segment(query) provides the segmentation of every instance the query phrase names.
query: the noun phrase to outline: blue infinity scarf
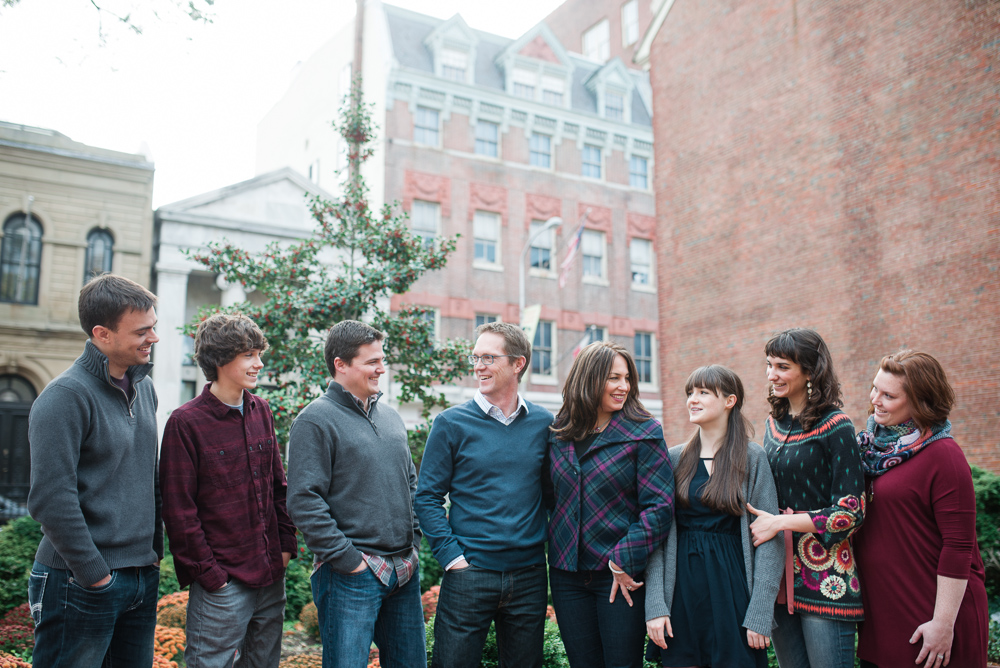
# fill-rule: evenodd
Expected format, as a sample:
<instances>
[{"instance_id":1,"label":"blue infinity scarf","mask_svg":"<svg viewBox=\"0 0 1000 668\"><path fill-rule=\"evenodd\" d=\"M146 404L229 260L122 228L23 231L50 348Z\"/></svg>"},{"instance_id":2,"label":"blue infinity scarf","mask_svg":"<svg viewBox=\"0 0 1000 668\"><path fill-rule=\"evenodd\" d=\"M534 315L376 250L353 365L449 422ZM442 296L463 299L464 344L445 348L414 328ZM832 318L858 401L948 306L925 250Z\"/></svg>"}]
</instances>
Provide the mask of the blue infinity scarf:
<instances>
[{"instance_id":1,"label":"blue infinity scarf","mask_svg":"<svg viewBox=\"0 0 1000 668\"><path fill-rule=\"evenodd\" d=\"M865 429L858 433L857 438L865 476L880 476L892 468L908 460L934 441L950 437L951 422L946 420L922 432L912 420L898 425L888 426L877 425L873 416L869 416Z\"/></svg>"}]
</instances>

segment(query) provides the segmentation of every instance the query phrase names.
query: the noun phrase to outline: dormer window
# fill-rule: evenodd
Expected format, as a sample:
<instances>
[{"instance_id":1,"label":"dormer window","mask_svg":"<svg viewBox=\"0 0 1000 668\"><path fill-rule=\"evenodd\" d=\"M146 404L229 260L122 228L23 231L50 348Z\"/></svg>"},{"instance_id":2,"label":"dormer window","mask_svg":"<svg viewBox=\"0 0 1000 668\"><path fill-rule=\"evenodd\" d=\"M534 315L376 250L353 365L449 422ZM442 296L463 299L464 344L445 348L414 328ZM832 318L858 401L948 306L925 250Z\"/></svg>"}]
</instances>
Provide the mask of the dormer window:
<instances>
[{"instance_id":1,"label":"dormer window","mask_svg":"<svg viewBox=\"0 0 1000 668\"><path fill-rule=\"evenodd\" d=\"M605 117L611 120L624 120L624 96L620 91L607 90L605 97Z\"/></svg>"},{"instance_id":2,"label":"dormer window","mask_svg":"<svg viewBox=\"0 0 1000 668\"><path fill-rule=\"evenodd\" d=\"M463 83L467 82L468 57L467 53L450 49L442 49L440 53L441 65L441 76L446 79Z\"/></svg>"},{"instance_id":3,"label":"dormer window","mask_svg":"<svg viewBox=\"0 0 1000 668\"><path fill-rule=\"evenodd\" d=\"M583 54L586 58L603 63L607 61L610 57L610 32L608 19L604 19L586 31L583 35L582 42Z\"/></svg>"},{"instance_id":4,"label":"dormer window","mask_svg":"<svg viewBox=\"0 0 1000 668\"><path fill-rule=\"evenodd\" d=\"M534 100L535 98L536 85L538 77L537 72L523 69L515 69L512 76L512 94L523 99Z\"/></svg>"},{"instance_id":5,"label":"dormer window","mask_svg":"<svg viewBox=\"0 0 1000 668\"><path fill-rule=\"evenodd\" d=\"M474 83L473 75L476 58L478 39L462 18L457 14L450 19L439 25L422 41L432 55L435 75L447 80L468 84Z\"/></svg>"},{"instance_id":6,"label":"dormer window","mask_svg":"<svg viewBox=\"0 0 1000 668\"><path fill-rule=\"evenodd\" d=\"M542 102L548 105L561 107L564 106L564 100L565 80L560 78L548 76L542 76Z\"/></svg>"}]
</instances>

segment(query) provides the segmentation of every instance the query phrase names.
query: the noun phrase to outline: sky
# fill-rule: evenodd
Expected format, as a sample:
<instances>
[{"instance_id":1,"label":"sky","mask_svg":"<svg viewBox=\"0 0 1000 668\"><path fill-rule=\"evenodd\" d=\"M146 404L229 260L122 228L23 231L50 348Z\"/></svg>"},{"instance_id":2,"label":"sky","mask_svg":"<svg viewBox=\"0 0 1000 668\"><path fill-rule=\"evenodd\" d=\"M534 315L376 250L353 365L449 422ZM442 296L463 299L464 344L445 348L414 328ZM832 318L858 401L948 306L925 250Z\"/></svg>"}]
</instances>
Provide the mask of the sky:
<instances>
[{"instance_id":1,"label":"sky","mask_svg":"<svg viewBox=\"0 0 1000 668\"><path fill-rule=\"evenodd\" d=\"M0 9L0 120L58 131L74 140L98 147L147 155L155 164L153 208L254 177L256 125L290 85L296 64L308 58L354 16L355 0L215 0L212 23L194 22L176 8L184 0L104 0L96 3L119 16L128 15L143 31L137 35L107 14L98 12L89 0L22 0L14 7ZM394 0L393 4L444 19L459 12L471 27L514 38L547 16L562 0L507 0L503 3L478 0Z\"/></svg>"}]
</instances>

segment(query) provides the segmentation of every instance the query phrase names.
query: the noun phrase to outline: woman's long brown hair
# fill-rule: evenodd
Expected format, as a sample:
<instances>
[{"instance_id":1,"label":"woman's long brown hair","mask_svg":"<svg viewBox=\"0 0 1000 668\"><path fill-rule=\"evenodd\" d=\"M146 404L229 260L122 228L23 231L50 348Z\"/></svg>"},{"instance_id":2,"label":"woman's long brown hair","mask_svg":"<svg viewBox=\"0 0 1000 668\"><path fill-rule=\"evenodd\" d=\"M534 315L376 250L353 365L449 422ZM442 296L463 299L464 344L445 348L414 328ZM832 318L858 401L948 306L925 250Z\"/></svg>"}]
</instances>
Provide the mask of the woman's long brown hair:
<instances>
[{"instance_id":1,"label":"woman's long brown hair","mask_svg":"<svg viewBox=\"0 0 1000 668\"><path fill-rule=\"evenodd\" d=\"M768 341L765 347L766 356L778 357L789 360L799 365L812 383L812 393L807 395L806 408L796 417L804 430L810 431L832 408L843 408L840 384L834 371L831 353L822 337L814 330L806 328L793 328L777 334ZM783 419L789 412L790 404L787 398L770 395L768 399L771 406L771 415L776 419Z\"/></svg>"},{"instance_id":2,"label":"woman's long brown hair","mask_svg":"<svg viewBox=\"0 0 1000 668\"><path fill-rule=\"evenodd\" d=\"M743 490L747 476L748 445L753 432L752 423L741 413L744 402L744 389L740 377L729 368L719 365L698 367L688 378L685 387L685 396L689 395L696 388L703 388L711 391L723 399L731 395L736 396L736 401L728 416L726 433L715 457L712 475L702 489L701 502L713 510L741 517L746 510ZM701 450L700 429L697 429L685 445L674 473L675 477L675 499L681 507L690 507L690 485L698 465Z\"/></svg>"}]
</instances>

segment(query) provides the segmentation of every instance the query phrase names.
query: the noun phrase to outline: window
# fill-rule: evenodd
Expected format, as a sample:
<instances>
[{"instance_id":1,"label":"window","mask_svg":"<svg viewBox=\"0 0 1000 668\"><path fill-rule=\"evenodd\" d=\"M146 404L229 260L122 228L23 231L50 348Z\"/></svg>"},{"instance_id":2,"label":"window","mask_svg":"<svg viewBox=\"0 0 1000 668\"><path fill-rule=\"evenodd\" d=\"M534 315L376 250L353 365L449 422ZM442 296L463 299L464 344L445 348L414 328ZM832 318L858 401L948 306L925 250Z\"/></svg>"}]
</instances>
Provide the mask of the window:
<instances>
[{"instance_id":1,"label":"window","mask_svg":"<svg viewBox=\"0 0 1000 668\"><path fill-rule=\"evenodd\" d=\"M486 324L500 321L499 315L493 314L485 314L477 313L475 316L475 327L477 328L482 325Z\"/></svg>"},{"instance_id":2,"label":"window","mask_svg":"<svg viewBox=\"0 0 1000 668\"><path fill-rule=\"evenodd\" d=\"M197 391L196 381L182 381L180 391L180 400L181 404L185 403L195 398Z\"/></svg>"},{"instance_id":3,"label":"window","mask_svg":"<svg viewBox=\"0 0 1000 668\"><path fill-rule=\"evenodd\" d=\"M536 134L532 134L530 140L530 164L536 166L547 168L551 168L551 137L547 135Z\"/></svg>"},{"instance_id":4,"label":"window","mask_svg":"<svg viewBox=\"0 0 1000 668\"><path fill-rule=\"evenodd\" d=\"M650 384L654 382L653 377L653 352L652 348L653 336L651 333L636 332L634 336L634 360L636 364L639 383L645 383Z\"/></svg>"},{"instance_id":5,"label":"window","mask_svg":"<svg viewBox=\"0 0 1000 668\"><path fill-rule=\"evenodd\" d=\"M515 68L512 72L511 76L512 84L512 92L514 96L530 100L535 100L535 91L538 79L537 72L519 68Z\"/></svg>"},{"instance_id":6,"label":"window","mask_svg":"<svg viewBox=\"0 0 1000 668\"><path fill-rule=\"evenodd\" d=\"M187 367L191 367L198 366L194 356L195 349L193 336L184 335L181 340L182 342L182 366Z\"/></svg>"},{"instance_id":7,"label":"window","mask_svg":"<svg viewBox=\"0 0 1000 668\"><path fill-rule=\"evenodd\" d=\"M610 56L610 37L609 22L605 19L600 22L589 29L583 34L583 55L589 59L601 62L606 62Z\"/></svg>"},{"instance_id":8,"label":"window","mask_svg":"<svg viewBox=\"0 0 1000 668\"><path fill-rule=\"evenodd\" d=\"M605 237L604 233L591 230L584 230L581 241L581 246L583 258L583 277L604 278L604 255Z\"/></svg>"},{"instance_id":9,"label":"window","mask_svg":"<svg viewBox=\"0 0 1000 668\"><path fill-rule=\"evenodd\" d=\"M85 259L85 268L83 282L87 282L94 277L104 273L108 273L112 271L113 248L113 239L110 233L104 230L96 229L88 233Z\"/></svg>"},{"instance_id":10,"label":"window","mask_svg":"<svg viewBox=\"0 0 1000 668\"><path fill-rule=\"evenodd\" d=\"M553 245L553 241L554 229L550 229L534 238L531 244L530 253L530 267L548 272L552 270L551 256ZM533 235L545 225L545 221L536 221L531 222L529 235Z\"/></svg>"},{"instance_id":11,"label":"window","mask_svg":"<svg viewBox=\"0 0 1000 668\"><path fill-rule=\"evenodd\" d=\"M4 235L0 249L0 301L37 305L42 245L42 228L35 216L27 217L23 212L9 217L4 224L3 231Z\"/></svg>"},{"instance_id":12,"label":"window","mask_svg":"<svg viewBox=\"0 0 1000 668\"><path fill-rule=\"evenodd\" d=\"M481 155L492 157L498 157L498 143L499 129L498 124L486 121L480 120L477 123L475 133L475 153Z\"/></svg>"},{"instance_id":13,"label":"window","mask_svg":"<svg viewBox=\"0 0 1000 668\"><path fill-rule=\"evenodd\" d=\"M433 248L438 233L440 208L439 204L420 200L414 200L411 212L412 231L414 236L421 238L424 250Z\"/></svg>"},{"instance_id":14,"label":"window","mask_svg":"<svg viewBox=\"0 0 1000 668\"><path fill-rule=\"evenodd\" d=\"M524 83L515 82L513 86L513 93L516 97L520 97L525 99L534 100L535 87Z\"/></svg>"},{"instance_id":15,"label":"window","mask_svg":"<svg viewBox=\"0 0 1000 668\"><path fill-rule=\"evenodd\" d=\"M593 325L589 325L585 333L585 339L583 345L587 345L594 342L607 340L607 335L606 328Z\"/></svg>"},{"instance_id":16,"label":"window","mask_svg":"<svg viewBox=\"0 0 1000 668\"><path fill-rule=\"evenodd\" d=\"M564 106L563 102L565 86L565 81L556 77L542 76L542 100L544 104L555 106Z\"/></svg>"},{"instance_id":17,"label":"window","mask_svg":"<svg viewBox=\"0 0 1000 668\"><path fill-rule=\"evenodd\" d=\"M432 344L438 340L438 312L436 308L425 306L420 306L424 311L420 317L429 325L428 336L430 337Z\"/></svg>"},{"instance_id":18,"label":"window","mask_svg":"<svg viewBox=\"0 0 1000 668\"><path fill-rule=\"evenodd\" d=\"M417 143L432 146L439 146L439 111L425 107L418 106L415 119L414 136L414 141Z\"/></svg>"},{"instance_id":19,"label":"window","mask_svg":"<svg viewBox=\"0 0 1000 668\"><path fill-rule=\"evenodd\" d=\"M554 368L553 364L554 354L553 336L554 324L550 321L539 321L532 346L531 369L533 375L546 376L554 376Z\"/></svg>"},{"instance_id":20,"label":"window","mask_svg":"<svg viewBox=\"0 0 1000 668\"><path fill-rule=\"evenodd\" d=\"M630 257L632 281L633 285L652 285L652 280L653 261L652 246L652 242L648 240L633 238L630 244Z\"/></svg>"},{"instance_id":21,"label":"window","mask_svg":"<svg viewBox=\"0 0 1000 668\"><path fill-rule=\"evenodd\" d=\"M555 106L563 106L563 94L564 93L550 90L543 90L543 98L542 100L544 104Z\"/></svg>"},{"instance_id":22,"label":"window","mask_svg":"<svg viewBox=\"0 0 1000 668\"><path fill-rule=\"evenodd\" d=\"M602 165L601 156L601 148L590 145L584 145L582 153L582 175L588 177L601 178Z\"/></svg>"},{"instance_id":23,"label":"window","mask_svg":"<svg viewBox=\"0 0 1000 668\"><path fill-rule=\"evenodd\" d=\"M466 82L466 76L468 57L466 53L447 49L443 49L440 53L441 65L441 75L443 78L462 83Z\"/></svg>"},{"instance_id":24,"label":"window","mask_svg":"<svg viewBox=\"0 0 1000 668\"><path fill-rule=\"evenodd\" d=\"M639 36L638 4L638 0L631 0L623 5L621 10L622 26L622 43L625 48L638 40Z\"/></svg>"},{"instance_id":25,"label":"window","mask_svg":"<svg viewBox=\"0 0 1000 668\"><path fill-rule=\"evenodd\" d=\"M629 163L629 177L631 188L648 189L648 159L638 156L631 156Z\"/></svg>"},{"instance_id":26,"label":"window","mask_svg":"<svg viewBox=\"0 0 1000 668\"><path fill-rule=\"evenodd\" d=\"M624 97L622 93L608 90L605 95L605 117L611 120L624 120Z\"/></svg>"},{"instance_id":27,"label":"window","mask_svg":"<svg viewBox=\"0 0 1000 668\"><path fill-rule=\"evenodd\" d=\"M491 264L499 264L498 256L500 221L499 214L481 211L476 211L474 215L473 226L474 246L474 258L477 262Z\"/></svg>"}]
</instances>

